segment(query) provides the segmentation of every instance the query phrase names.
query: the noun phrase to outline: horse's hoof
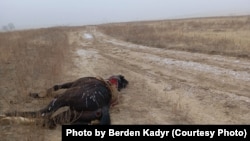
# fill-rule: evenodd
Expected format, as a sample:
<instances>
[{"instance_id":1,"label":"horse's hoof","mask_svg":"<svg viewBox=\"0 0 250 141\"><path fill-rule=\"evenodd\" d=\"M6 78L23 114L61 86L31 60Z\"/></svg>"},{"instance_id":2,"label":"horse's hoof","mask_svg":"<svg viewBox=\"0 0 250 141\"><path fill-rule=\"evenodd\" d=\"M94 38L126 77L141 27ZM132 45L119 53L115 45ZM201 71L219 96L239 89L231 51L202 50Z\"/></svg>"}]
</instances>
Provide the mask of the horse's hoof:
<instances>
[{"instance_id":1,"label":"horse's hoof","mask_svg":"<svg viewBox=\"0 0 250 141\"><path fill-rule=\"evenodd\" d=\"M29 96L35 98L39 98L39 94L37 93L30 93Z\"/></svg>"},{"instance_id":2,"label":"horse's hoof","mask_svg":"<svg viewBox=\"0 0 250 141\"><path fill-rule=\"evenodd\" d=\"M0 115L0 119L5 118L7 116L5 115Z\"/></svg>"},{"instance_id":3,"label":"horse's hoof","mask_svg":"<svg viewBox=\"0 0 250 141\"><path fill-rule=\"evenodd\" d=\"M57 126L55 122L52 120L45 119L42 126L47 129L52 129L50 130L55 129L56 129Z\"/></svg>"},{"instance_id":4,"label":"horse's hoof","mask_svg":"<svg viewBox=\"0 0 250 141\"><path fill-rule=\"evenodd\" d=\"M89 125L99 125L100 124L100 120L92 120Z\"/></svg>"},{"instance_id":5,"label":"horse's hoof","mask_svg":"<svg viewBox=\"0 0 250 141\"><path fill-rule=\"evenodd\" d=\"M59 90L59 86L58 85L54 85L53 88L54 92L55 91Z\"/></svg>"}]
</instances>

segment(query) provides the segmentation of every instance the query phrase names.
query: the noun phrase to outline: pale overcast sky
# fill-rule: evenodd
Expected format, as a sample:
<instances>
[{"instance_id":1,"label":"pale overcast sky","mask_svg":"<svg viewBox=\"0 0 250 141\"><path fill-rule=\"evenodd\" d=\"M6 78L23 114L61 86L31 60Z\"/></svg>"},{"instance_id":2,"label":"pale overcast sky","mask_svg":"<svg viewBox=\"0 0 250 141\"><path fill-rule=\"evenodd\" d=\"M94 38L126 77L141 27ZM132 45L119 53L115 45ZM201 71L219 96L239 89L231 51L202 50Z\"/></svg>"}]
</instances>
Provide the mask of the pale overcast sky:
<instances>
[{"instance_id":1,"label":"pale overcast sky","mask_svg":"<svg viewBox=\"0 0 250 141\"><path fill-rule=\"evenodd\" d=\"M9 23L13 23L17 29L28 28L35 28L53 26L69 25L67 26L82 25L97 24L115 22L146 20L168 19L181 18L211 16L220 16L239 15L246 14L250 15L250 0L0 0L0 25L1 27Z\"/></svg>"}]
</instances>

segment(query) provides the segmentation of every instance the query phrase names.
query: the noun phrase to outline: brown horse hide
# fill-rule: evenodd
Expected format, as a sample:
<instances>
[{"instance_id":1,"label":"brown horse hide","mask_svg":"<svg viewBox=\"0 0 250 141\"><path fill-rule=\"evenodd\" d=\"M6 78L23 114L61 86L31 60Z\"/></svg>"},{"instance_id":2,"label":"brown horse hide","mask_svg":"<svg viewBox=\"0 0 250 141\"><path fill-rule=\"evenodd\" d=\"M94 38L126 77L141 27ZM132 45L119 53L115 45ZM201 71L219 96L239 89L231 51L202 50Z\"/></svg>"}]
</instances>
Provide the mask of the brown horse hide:
<instances>
[{"instance_id":1,"label":"brown horse hide","mask_svg":"<svg viewBox=\"0 0 250 141\"><path fill-rule=\"evenodd\" d=\"M49 127L53 127L57 124L90 124L94 120L99 120L99 124L111 124L109 110L110 106L117 101L118 90L119 91L124 88L128 85L128 81L121 75L114 75L105 80L99 77L85 77L78 79L75 81L53 86L50 90L56 91L60 89L67 89L66 91L56 97L44 108L38 111L26 112L14 112L6 113L7 117L8 116L37 117L41 117L45 119L45 124L49 124ZM68 109L56 115L54 113L63 107L68 107ZM39 95L34 96L38 97Z\"/></svg>"}]
</instances>

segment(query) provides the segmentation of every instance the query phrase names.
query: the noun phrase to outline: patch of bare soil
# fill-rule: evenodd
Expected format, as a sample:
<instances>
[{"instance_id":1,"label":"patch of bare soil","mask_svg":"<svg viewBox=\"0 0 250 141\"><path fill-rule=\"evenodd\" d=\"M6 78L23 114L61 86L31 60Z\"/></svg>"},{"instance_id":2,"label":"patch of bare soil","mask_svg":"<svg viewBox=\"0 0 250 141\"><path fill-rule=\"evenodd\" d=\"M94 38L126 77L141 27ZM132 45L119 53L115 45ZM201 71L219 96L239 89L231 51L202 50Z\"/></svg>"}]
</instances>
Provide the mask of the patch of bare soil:
<instances>
[{"instance_id":1,"label":"patch of bare soil","mask_svg":"<svg viewBox=\"0 0 250 141\"><path fill-rule=\"evenodd\" d=\"M86 76L97 76L108 77L114 74L123 74L129 82L129 86L121 92L120 104L111 109L111 116L112 124L250 124L250 61L233 57L195 53L180 51L169 50L138 45L118 40L103 34L97 30L94 26L90 26L83 30L69 32L69 44L71 51L69 55L74 63L65 65L64 73L65 79L63 82ZM60 140L61 132L60 126L55 130L42 129L43 135L46 140ZM12 127L6 126L0 128L11 128L19 125L11 125ZM32 109L32 105L28 105L27 109ZM14 133L9 130L8 134L14 135ZM6 89L5 93L9 93L11 90Z\"/></svg>"}]
</instances>

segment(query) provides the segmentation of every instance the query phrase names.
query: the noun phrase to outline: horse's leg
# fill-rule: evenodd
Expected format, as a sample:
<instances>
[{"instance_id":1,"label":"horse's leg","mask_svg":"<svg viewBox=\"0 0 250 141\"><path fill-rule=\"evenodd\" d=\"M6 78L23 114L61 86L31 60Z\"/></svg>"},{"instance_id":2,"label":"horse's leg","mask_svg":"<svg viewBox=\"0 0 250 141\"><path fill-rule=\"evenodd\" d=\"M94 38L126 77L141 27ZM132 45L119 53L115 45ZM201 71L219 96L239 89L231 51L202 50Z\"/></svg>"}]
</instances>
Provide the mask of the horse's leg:
<instances>
[{"instance_id":1,"label":"horse's leg","mask_svg":"<svg viewBox=\"0 0 250 141\"><path fill-rule=\"evenodd\" d=\"M5 113L4 117L2 119L1 117L0 123L10 123L27 124L31 123L40 124L42 122L45 117L43 117L40 111L23 111L25 112L20 111L17 111L13 112L9 112ZM48 114L47 115L48 117Z\"/></svg>"},{"instance_id":2,"label":"horse's leg","mask_svg":"<svg viewBox=\"0 0 250 141\"><path fill-rule=\"evenodd\" d=\"M62 100L57 101L58 99L59 98L54 98L45 108L35 111L23 111L25 112L20 111L8 112L4 114L7 116L14 116L29 117L34 118L39 117L43 117L47 116L56 111L60 108L65 106L65 102L61 101Z\"/></svg>"},{"instance_id":3,"label":"horse's leg","mask_svg":"<svg viewBox=\"0 0 250 141\"><path fill-rule=\"evenodd\" d=\"M40 111L27 111L23 112L19 111L15 111L13 112L9 112L5 113L5 116L10 117L19 117L34 118L41 117L41 115Z\"/></svg>"},{"instance_id":4,"label":"horse's leg","mask_svg":"<svg viewBox=\"0 0 250 141\"><path fill-rule=\"evenodd\" d=\"M80 112L71 110L68 108L61 108L59 109L49 117L46 117L46 118L43 125L46 127L51 128L49 129L54 129L58 123L59 124L61 125L65 124L78 125L76 124L84 125L88 125L92 123L92 121L101 119L102 113L102 109L100 108L94 111L82 111Z\"/></svg>"},{"instance_id":5,"label":"horse's leg","mask_svg":"<svg viewBox=\"0 0 250 141\"><path fill-rule=\"evenodd\" d=\"M52 97L56 97L54 96L59 95L59 94L55 92L61 89L66 89L71 88L71 87L74 82L68 82L66 83L55 85L51 88L48 89L43 92L37 93L30 93L29 95L34 98L43 98L48 96Z\"/></svg>"},{"instance_id":6,"label":"horse's leg","mask_svg":"<svg viewBox=\"0 0 250 141\"><path fill-rule=\"evenodd\" d=\"M55 116L52 115L50 120L53 120L49 123L53 123L54 120L54 124L73 124L71 125L80 124L93 124L106 125L110 125L111 123L110 117L109 108L110 107L106 106L98 109L94 111L84 111L80 112L69 110L65 111L62 113Z\"/></svg>"},{"instance_id":7,"label":"horse's leg","mask_svg":"<svg viewBox=\"0 0 250 141\"><path fill-rule=\"evenodd\" d=\"M56 91L60 89L67 89L72 87L70 86L72 86L74 82L66 82L68 83L64 83L59 85L54 85L53 89Z\"/></svg>"},{"instance_id":8,"label":"horse's leg","mask_svg":"<svg viewBox=\"0 0 250 141\"><path fill-rule=\"evenodd\" d=\"M111 123L109 110L109 106L104 106L102 109L102 115L100 121L100 123L98 124L103 125L110 125Z\"/></svg>"}]
</instances>

